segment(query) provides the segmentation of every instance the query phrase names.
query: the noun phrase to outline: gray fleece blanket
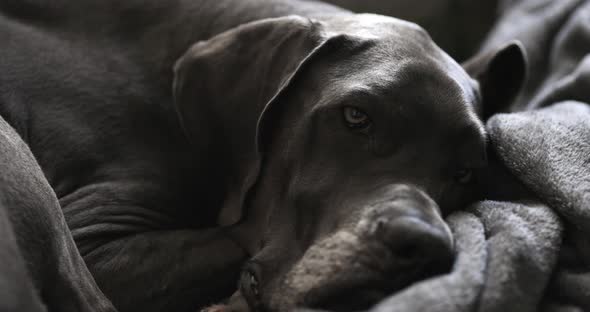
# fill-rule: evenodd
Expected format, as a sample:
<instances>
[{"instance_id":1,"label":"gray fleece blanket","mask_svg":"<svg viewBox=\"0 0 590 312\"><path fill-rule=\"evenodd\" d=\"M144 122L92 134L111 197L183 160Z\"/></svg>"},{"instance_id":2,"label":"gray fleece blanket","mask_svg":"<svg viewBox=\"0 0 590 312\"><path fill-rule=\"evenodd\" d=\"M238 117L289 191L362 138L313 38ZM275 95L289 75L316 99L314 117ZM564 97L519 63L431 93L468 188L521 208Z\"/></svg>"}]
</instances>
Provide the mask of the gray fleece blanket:
<instances>
[{"instance_id":1,"label":"gray fleece blanket","mask_svg":"<svg viewBox=\"0 0 590 312\"><path fill-rule=\"evenodd\" d=\"M590 1L572 0L507 0L500 3L502 15L481 49L485 51L513 39L518 39L525 45L529 58L529 79L510 113L496 115L488 121L487 128L494 154L503 169L518 180L529 192L521 195L480 202L464 211L454 213L448 219L456 240L457 261L449 274L419 282L378 304L372 311L590 311ZM501 178L489 186L500 189L512 188L514 184L505 184Z\"/></svg>"}]
</instances>

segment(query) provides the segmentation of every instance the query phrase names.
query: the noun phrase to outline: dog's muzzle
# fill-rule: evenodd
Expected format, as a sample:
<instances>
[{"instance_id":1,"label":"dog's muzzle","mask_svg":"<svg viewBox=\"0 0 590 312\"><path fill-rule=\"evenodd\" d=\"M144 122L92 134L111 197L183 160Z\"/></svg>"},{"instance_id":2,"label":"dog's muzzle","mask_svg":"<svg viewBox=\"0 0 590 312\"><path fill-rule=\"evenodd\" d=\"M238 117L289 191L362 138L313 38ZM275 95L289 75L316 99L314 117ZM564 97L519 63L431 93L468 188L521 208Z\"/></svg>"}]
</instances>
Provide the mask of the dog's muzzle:
<instances>
[{"instance_id":1,"label":"dog's muzzle","mask_svg":"<svg viewBox=\"0 0 590 312\"><path fill-rule=\"evenodd\" d=\"M329 270L333 274L341 276L326 278L326 283L320 287L314 287L305 298L305 305L335 311L349 311L367 308L381 299L420 279L446 272L451 268L454 258L453 242L450 230L443 220L436 203L416 187L405 185L396 185L387 188L377 199L373 198L373 202L366 205L353 231L340 231L319 244L323 248L325 262L340 266L341 270ZM311 252L313 258L323 251ZM335 246L341 250L334 251Z\"/></svg>"}]
</instances>

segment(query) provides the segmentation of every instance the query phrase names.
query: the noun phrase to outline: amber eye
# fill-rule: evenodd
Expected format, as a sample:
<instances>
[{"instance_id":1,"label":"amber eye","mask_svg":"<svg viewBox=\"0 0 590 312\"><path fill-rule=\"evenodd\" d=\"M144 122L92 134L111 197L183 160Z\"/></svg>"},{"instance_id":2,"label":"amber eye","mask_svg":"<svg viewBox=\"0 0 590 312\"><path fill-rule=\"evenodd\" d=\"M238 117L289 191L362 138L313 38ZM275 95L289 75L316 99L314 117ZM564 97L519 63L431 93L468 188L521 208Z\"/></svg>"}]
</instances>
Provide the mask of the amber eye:
<instances>
[{"instance_id":1,"label":"amber eye","mask_svg":"<svg viewBox=\"0 0 590 312\"><path fill-rule=\"evenodd\" d=\"M366 113L359 109L351 106L344 107L344 118L346 123L350 128L355 129L367 129L371 125L371 121L369 117Z\"/></svg>"},{"instance_id":2,"label":"amber eye","mask_svg":"<svg viewBox=\"0 0 590 312\"><path fill-rule=\"evenodd\" d=\"M454 177L457 182L461 184L465 184L470 183L473 177L473 170L469 169L461 169L456 172Z\"/></svg>"}]
</instances>

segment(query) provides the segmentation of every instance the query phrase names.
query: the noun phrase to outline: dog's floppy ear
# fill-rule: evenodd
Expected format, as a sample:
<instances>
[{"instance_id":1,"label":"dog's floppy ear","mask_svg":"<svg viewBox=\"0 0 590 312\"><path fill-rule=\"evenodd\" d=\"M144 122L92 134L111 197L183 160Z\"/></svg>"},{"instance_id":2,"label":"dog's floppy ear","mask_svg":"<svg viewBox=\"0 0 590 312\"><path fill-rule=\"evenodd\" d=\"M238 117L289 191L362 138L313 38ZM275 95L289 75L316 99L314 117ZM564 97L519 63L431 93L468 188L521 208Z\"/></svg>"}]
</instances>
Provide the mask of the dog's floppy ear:
<instances>
[{"instance_id":1,"label":"dog's floppy ear","mask_svg":"<svg viewBox=\"0 0 590 312\"><path fill-rule=\"evenodd\" d=\"M300 69L327 41L320 24L301 17L289 16L258 21L243 25L220 34L206 41L199 42L192 46L175 65L174 95L177 112L185 132L197 151L209 155L208 163L216 163L221 166L216 173L223 181L224 202L218 218L219 225L230 225L240 221L247 193L256 181L261 165L261 155L259 151L257 124L262 115L266 113Z\"/></svg>"},{"instance_id":2,"label":"dog's floppy ear","mask_svg":"<svg viewBox=\"0 0 590 312\"><path fill-rule=\"evenodd\" d=\"M481 107L477 107L477 111L484 121L492 115L496 113L505 111L518 94L523 86L525 82L527 74L527 65L526 52L519 41L513 41L497 49L479 54L462 64L464 69L474 78L479 82L482 96Z\"/></svg>"}]
</instances>

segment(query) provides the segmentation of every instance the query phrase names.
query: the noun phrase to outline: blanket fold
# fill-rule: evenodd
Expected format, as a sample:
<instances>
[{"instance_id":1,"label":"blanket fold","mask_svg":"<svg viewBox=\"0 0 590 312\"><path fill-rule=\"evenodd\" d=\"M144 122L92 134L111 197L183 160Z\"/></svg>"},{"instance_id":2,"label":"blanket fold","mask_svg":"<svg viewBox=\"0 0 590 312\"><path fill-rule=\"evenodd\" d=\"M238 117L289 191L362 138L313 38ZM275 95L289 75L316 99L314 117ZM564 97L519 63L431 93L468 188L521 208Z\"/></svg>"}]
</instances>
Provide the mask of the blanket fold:
<instances>
[{"instance_id":1,"label":"blanket fold","mask_svg":"<svg viewBox=\"0 0 590 312\"><path fill-rule=\"evenodd\" d=\"M467 211L457 212L449 217L448 221L456 240L457 248L457 258L453 270L449 274L420 282L389 298L376 307L371 311L536 311L556 262L562 231L559 219L551 209L542 204L485 201L476 204Z\"/></svg>"}]
</instances>

